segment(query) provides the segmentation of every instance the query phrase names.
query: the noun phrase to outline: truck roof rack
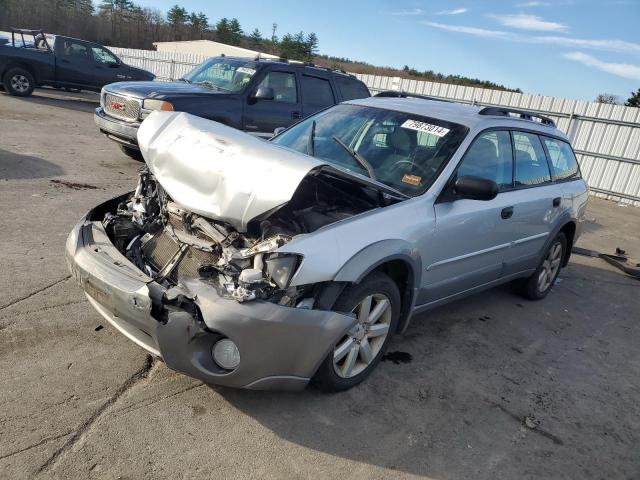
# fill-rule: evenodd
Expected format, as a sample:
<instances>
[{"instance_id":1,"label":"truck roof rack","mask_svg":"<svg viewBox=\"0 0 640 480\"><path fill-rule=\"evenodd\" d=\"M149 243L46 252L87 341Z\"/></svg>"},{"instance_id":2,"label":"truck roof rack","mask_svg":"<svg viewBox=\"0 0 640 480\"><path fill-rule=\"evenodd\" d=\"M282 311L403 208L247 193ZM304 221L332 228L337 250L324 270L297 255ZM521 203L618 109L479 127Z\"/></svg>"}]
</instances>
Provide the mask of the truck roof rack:
<instances>
[{"instance_id":1,"label":"truck roof rack","mask_svg":"<svg viewBox=\"0 0 640 480\"><path fill-rule=\"evenodd\" d=\"M22 42L23 47L27 48L27 40L25 40L25 35L33 37L33 44L34 48L37 48L36 41L39 39L43 40L45 45L47 49L52 50L48 43L45 32L40 29L23 29L19 28L11 27L11 42L14 47L16 46L16 36L19 35L19 38Z\"/></svg>"},{"instance_id":2,"label":"truck roof rack","mask_svg":"<svg viewBox=\"0 0 640 480\"><path fill-rule=\"evenodd\" d=\"M401 91L389 90L385 90L387 91L382 91L373 96L375 97L392 98L419 98L419 99L435 101L450 103L454 103L452 101L440 98L434 97L418 94Z\"/></svg>"},{"instance_id":3,"label":"truck roof rack","mask_svg":"<svg viewBox=\"0 0 640 480\"><path fill-rule=\"evenodd\" d=\"M514 115L525 120L534 121L539 120L536 122L552 127L556 127L555 122L550 118L535 112L525 110L515 109L507 107L500 107L490 106L482 109L478 112L480 115L499 116L510 116Z\"/></svg>"}]
</instances>

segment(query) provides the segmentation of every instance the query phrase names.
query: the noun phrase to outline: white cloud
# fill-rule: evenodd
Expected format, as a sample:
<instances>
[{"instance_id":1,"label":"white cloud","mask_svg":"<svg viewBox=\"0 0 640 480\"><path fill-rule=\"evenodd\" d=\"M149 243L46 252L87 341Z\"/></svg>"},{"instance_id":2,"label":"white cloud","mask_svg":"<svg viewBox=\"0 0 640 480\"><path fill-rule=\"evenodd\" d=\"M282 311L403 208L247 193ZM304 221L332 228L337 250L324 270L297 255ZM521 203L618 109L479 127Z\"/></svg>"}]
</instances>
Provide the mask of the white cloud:
<instances>
[{"instance_id":1,"label":"white cloud","mask_svg":"<svg viewBox=\"0 0 640 480\"><path fill-rule=\"evenodd\" d=\"M532 38L537 43L543 43L570 47L585 48L595 50L640 54L640 44L621 40L611 39L600 40L596 39L583 39L567 37L545 36Z\"/></svg>"},{"instance_id":2,"label":"white cloud","mask_svg":"<svg viewBox=\"0 0 640 480\"><path fill-rule=\"evenodd\" d=\"M403 10L387 12L381 12L381 13L394 16L416 16L423 15L424 11L420 8L416 8L412 10Z\"/></svg>"},{"instance_id":3,"label":"white cloud","mask_svg":"<svg viewBox=\"0 0 640 480\"><path fill-rule=\"evenodd\" d=\"M566 25L559 23L545 20L539 16L526 14L512 14L498 15L494 14L489 16L493 18L503 25L509 27L518 29L539 31L560 32L565 32L569 29Z\"/></svg>"},{"instance_id":4,"label":"white cloud","mask_svg":"<svg viewBox=\"0 0 640 480\"><path fill-rule=\"evenodd\" d=\"M527 43L546 44L564 47L581 48L593 50L606 51L630 54L636 54L640 55L640 44L616 39L585 39L561 36L532 36L520 35L512 32L497 30L492 30L474 27L422 21L422 24L443 30L487 38L499 38L505 41Z\"/></svg>"},{"instance_id":5,"label":"white cloud","mask_svg":"<svg viewBox=\"0 0 640 480\"><path fill-rule=\"evenodd\" d=\"M458 9L446 10L434 13L437 15L457 15L462 14L468 12L468 8L456 8Z\"/></svg>"},{"instance_id":6,"label":"white cloud","mask_svg":"<svg viewBox=\"0 0 640 480\"><path fill-rule=\"evenodd\" d=\"M516 6L522 8L543 7L551 6L554 5L550 2L540 1L527 1L529 2L525 2L517 4Z\"/></svg>"},{"instance_id":7,"label":"white cloud","mask_svg":"<svg viewBox=\"0 0 640 480\"><path fill-rule=\"evenodd\" d=\"M602 61L590 55L579 52L572 52L564 55L565 58L581 63L586 66L594 68L618 76L635 80L640 80L640 66L623 63L611 63Z\"/></svg>"},{"instance_id":8,"label":"white cloud","mask_svg":"<svg viewBox=\"0 0 640 480\"><path fill-rule=\"evenodd\" d=\"M438 23L434 22L420 22L426 25L436 28L448 31L470 34L475 36L486 37L499 38L503 38L509 36L509 32L498 31L479 28L455 25L451 25Z\"/></svg>"}]
</instances>

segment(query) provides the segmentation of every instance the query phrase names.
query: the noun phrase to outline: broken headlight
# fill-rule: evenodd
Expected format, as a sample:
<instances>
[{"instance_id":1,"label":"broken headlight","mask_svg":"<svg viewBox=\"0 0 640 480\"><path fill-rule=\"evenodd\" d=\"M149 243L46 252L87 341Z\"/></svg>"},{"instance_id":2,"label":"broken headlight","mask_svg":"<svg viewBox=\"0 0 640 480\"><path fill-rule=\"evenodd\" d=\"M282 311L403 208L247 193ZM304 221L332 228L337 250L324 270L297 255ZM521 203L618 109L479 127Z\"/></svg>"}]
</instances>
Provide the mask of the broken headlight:
<instances>
[{"instance_id":1,"label":"broken headlight","mask_svg":"<svg viewBox=\"0 0 640 480\"><path fill-rule=\"evenodd\" d=\"M273 282L281 289L286 289L289 285L291 279L296 271L301 260L300 256L292 254L273 254L265 261L267 273Z\"/></svg>"}]
</instances>

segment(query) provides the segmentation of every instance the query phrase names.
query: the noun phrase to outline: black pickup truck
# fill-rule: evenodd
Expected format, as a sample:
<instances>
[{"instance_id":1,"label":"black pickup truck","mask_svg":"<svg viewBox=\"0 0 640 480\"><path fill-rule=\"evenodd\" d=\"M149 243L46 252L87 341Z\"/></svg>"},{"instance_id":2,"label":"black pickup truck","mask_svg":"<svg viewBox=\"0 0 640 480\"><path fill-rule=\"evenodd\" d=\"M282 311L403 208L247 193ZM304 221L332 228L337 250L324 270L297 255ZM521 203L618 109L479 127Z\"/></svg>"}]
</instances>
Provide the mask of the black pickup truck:
<instances>
[{"instance_id":1,"label":"black pickup truck","mask_svg":"<svg viewBox=\"0 0 640 480\"><path fill-rule=\"evenodd\" d=\"M219 122L261 137L272 137L275 129L289 126L303 118L331 105L351 99L369 97L370 93L365 84L352 75L314 65L261 58L223 57L212 57L199 65L177 82L121 82L105 86L101 95L101 106L95 110L94 119L101 132L120 144L124 153L137 160L141 159L137 143L137 130L144 118L153 110L182 111Z\"/></svg>"},{"instance_id":2,"label":"black pickup truck","mask_svg":"<svg viewBox=\"0 0 640 480\"><path fill-rule=\"evenodd\" d=\"M0 43L0 79L8 93L18 96L29 96L37 86L48 86L97 91L107 84L120 81L143 80L154 80L154 75L147 71L124 64L117 56L101 45L69 37L45 34L39 30L13 29L11 39Z\"/></svg>"}]
</instances>

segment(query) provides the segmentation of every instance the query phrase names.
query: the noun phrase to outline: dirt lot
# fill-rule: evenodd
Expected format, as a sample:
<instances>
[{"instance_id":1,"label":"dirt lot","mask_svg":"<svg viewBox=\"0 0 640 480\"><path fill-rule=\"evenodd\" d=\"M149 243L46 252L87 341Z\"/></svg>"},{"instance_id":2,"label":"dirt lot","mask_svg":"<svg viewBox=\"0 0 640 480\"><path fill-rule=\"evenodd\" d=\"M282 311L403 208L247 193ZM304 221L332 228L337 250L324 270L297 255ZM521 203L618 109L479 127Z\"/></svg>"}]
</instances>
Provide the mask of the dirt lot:
<instances>
[{"instance_id":1,"label":"dirt lot","mask_svg":"<svg viewBox=\"0 0 640 480\"><path fill-rule=\"evenodd\" d=\"M62 252L67 233L82 214L99 202L134 188L137 165L97 132L91 114L97 96L38 91L31 99L16 99L0 93L0 349L0 478L7 478L376 478L425 477L439 480L517 478L640 478L640 284L599 260L575 256L547 300L535 303L523 301L504 286L447 306L414 320L406 335L396 338L391 347L404 362L383 362L366 383L344 394L327 395L311 389L295 394L250 392L213 388L173 372L115 331L94 311L69 276ZM640 255L640 209L592 198L588 215L590 224L579 245L609 252L618 245Z\"/></svg>"}]
</instances>

